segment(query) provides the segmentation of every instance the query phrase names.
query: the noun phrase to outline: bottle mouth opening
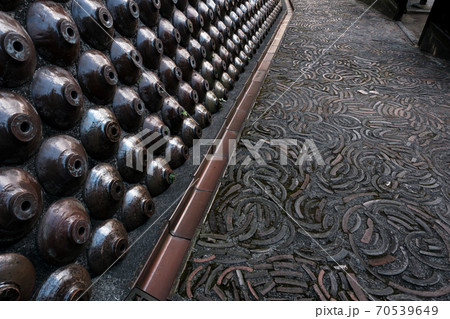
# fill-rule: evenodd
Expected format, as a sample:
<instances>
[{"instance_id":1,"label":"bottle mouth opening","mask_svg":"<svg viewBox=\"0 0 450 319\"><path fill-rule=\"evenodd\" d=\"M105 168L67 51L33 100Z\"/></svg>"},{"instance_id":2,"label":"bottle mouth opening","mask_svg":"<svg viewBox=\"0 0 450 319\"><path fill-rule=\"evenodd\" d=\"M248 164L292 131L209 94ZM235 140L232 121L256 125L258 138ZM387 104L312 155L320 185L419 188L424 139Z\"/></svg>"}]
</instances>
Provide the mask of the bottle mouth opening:
<instances>
[{"instance_id":1,"label":"bottle mouth opening","mask_svg":"<svg viewBox=\"0 0 450 319\"><path fill-rule=\"evenodd\" d=\"M172 184L174 183L176 179L176 175L170 170L169 174L166 170L165 173L167 173L167 174L165 174L166 176L166 180L168 184Z\"/></svg>"},{"instance_id":2,"label":"bottle mouth opening","mask_svg":"<svg viewBox=\"0 0 450 319\"><path fill-rule=\"evenodd\" d=\"M197 65L196 62L195 58L191 56L190 58L189 56L189 60L190 66L194 69L195 69Z\"/></svg>"},{"instance_id":3,"label":"bottle mouth opening","mask_svg":"<svg viewBox=\"0 0 450 319\"><path fill-rule=\"evenodd\" d=\"M22 193L17 195L14 199L12 203L12 208L14 216L18 219L22 221L26 221L31 219L37 215L38 202L34 195L30 193Z\"/></svg>"},{"instance_id":4,"label":"bottle mouth opening","mask_svg":"<svg viewBox=\"0 0 450 319\"><path fill-rule=\"evenodd\" d=\"M72 154L67 157L66 166L69 173L72 177L76 178L84 176L86 172L87 164L85 159L81 156L77 154Z\"/></svg>"},{"instance_id":5,"label":"bottle mouth opening","mask_svg":"<svg viewBox=\"0 0 450 319\"><path fill-rule=\"evenodd\" d=\"M65 20L61 22L60 27L60 31L65 41L70 44L76 44L79 39L78 31L76 26L69 21Z\"/></svg>"},{"instance_id":6,"label":"bottle mouth opening","mask_svg":"<svg viewBox=\"0 0 450 319\"><path fill-rule=\"evenodd\" d=\"M107 66L104 67L104 73L103 71L104 78L106 81L106 83L112 86L117 85L118 81L118 78L117 73L112 67L107 65Z\"/></svg>"},{"instance_id":7,"label":"bottle mouth opening","mask_svg":"<svg viewBox=\"0 0 450 319\"><path fill-rule=\"evenodd\" d=\"M133 62L137 68L142 68L142 57L139 51L135 50L134 49L131 53L131 57Z\"/></svg>"},{"instance_id":8,"label":"bottle mouth opening","mask_svg":"<svg viewBox=\"0 0 450 319\"><path fill-rule=\"evenodd\" d=\"M76 286L71 288L66 295L64 299L64 300L69 301L75 301L79 300L84 301L88 301L89 299L89 292L86 292L86 289L82 288L79 288L77 284Z\"/></svg>"},{"instance_id":9,"label":"bottle mouth opening","mask_svg":"<svg viewBox=\"0 0 450 319\"><path fill-rule=\"evenodd\" d=\"M161 40L159 39L155 39L155 47L158 53L161 54L163 53L163 44Z\"/></svg>"},{"instance_id":10,"label":"bottle mouth opening","mask_svg":"<svg viewBox=\"0 0 450 319\"><path fill-rule=\"evenodd\" d=\"M173 29L175 39L178 44L180 43L181 39L181 35L177 29Z\"/></svg>"},{"instance_id":11,"label":"bottle mouth opening","mask_svg":"<svg viewBox=\"0 0 450 319\"><path fill-rule=\"evenodd\" d=\"M152 1L154 8L159 10L161 7L161 2L158 0L152 0Z\"/></svg>"},{"instance_id":12,"label":"bottle mouth opening","mask_svg":"<svg viewBox=\"0 0 450 319\"><path fill-rule=\"evenodd\" d=\"M167 126L163 126L161 129L161 133L160 131L161 135L163 135L165 137L170 135L170 130Z\"/></svg>"},{"instance_id":13,"label":"bottle mouth opening","mask_svg":"<svg viewBox=\"0 0 450 319\"><path fill-rule=\"evenodd\" d=\"M113 199L118 201L119 200L123 197L124 191L124 185L122 181L118 180L114 180L110 182L109 188L109 192L111 196Z\"/></svg>"},{"instance_id":14,"label":"bottle mouth opening","mask_svg":"<svg viewBox=\"0 0 450 319\"><path fill-rule=\"evenodd\" d=\"M121 133L120 126L115 122L114 122L111 121L106 124L105 131L106 136L110 142L115 143L119 141L120 139Z\"/></svg>"},{"instance_id":15,"label":"bottle mouth opening","mask_svg":"<svg viewBox=\"0 0 450 319\"><path fill-rule=\"evenodd\" d=\"M201 27L203 28L204 26L205 21L204 20L203 16L199 15L199 22Z\"/></svg>"},{"instance_id":16,"label":"bottle mouth opening","mask_svg":"<svg viewBox=\"0 0 450 319\"><path fill-rule=\"evenodd\" d=\"M201 129L197 124L194 130L196 138L196 139L200 139L202 136L202 131Z\"/></svg>"},{"instance_id":17,"label":"bottle mouth opening","mask_svg":"<svg viewBox=\"0 0 450 319\"><path fill-rule=\"evenodd\" d=\"M24 62L28 60L31 56L30 47L25 37L17 33L9 32L4 38L3 42L6 53L13 59L19 62Z\"/></svg>"},{"instance_id":18,"label":"bottle mouth opening","mask_svg":"<svg viewBox=\"0 0 450 319\"><path fill-rule=\"evenodd\" d=\"M100 22L104 28L108 29L112 27L113 25L113 19L109 12L106 8L99 8L98 15Z\"/></svg>"},{"instance_id":19,"label":"bottle mouth opening","mask_svg":"<svg viewBox=\"0 0 450 319\"><path fill-rule=\"evenodd\" d=\"M136 2L134 0L130 0L128 3L129 11L132 17L136 19L139 18L140 11L138 6Z\"/></svg>"},{"instance_id":20,"label":"bottle mouth opening","mask_svg":"<svg viewBox=\"0 0 450 319\"><path fill-rule=\"evenodd\" d=\"M206 53L206 48L203 46L201 46L201 53L203 58L206 58L207 52Z\"/></svg>"},{"instance_id":21,"label":"bottle mouth opening","mask_svg":"<svg viewBox=\"0 0 450 319\"><path fill-rule=\"evenodd\" d=\"M18 141L23 142L29 142L35 138L37 131L37 124L33 118L27 114L15 114L10 118L9 122L10 130L12 134Z\"/></svg>"},{"instance_id":22,"label":"bottle mouth opening","mask_svg":"<svg viewBox=\"0 0 450 319\"><path fill-rule=\"evenodd\" d=\"M140 116L144 114L145 107L143 101L139 99L135 99L133 103L134 105L134 109L137 115Z\"/></svg>"},{"instance_id":23,"label":"bottle mouth opening","mask_svg":"<svg viewBox=\"0 0 450 319\"><path fill-rule=\"evenodd\" d=\"M154 200L148 199L150 200L145 200L143 203L143 211L145 215L149 218L153 216L155 209L155 205L153 201Z\"/></svg>"},{"instance_id":24,"label":"bottle mouth opening","mask_svg":"<svg viewBox=\"0 0 450 319\"><path fill-rule=\"evenodd\" d=\"M210 88L209 83L208 81L204 80L203 81L203 85L205 90L208 91L209 91Z\"/></svg>"},{"instance_id":25,"label":"bottle mouth opening","mask_svg":"<svg viewBox=\"0 0 450 319\"><path fill-rule=\"evenodd\" d=\"M76 107L80 106L82 103L82 93L79 87L73 84L70 84L64 87L64 95L66 100L69 105Z\"/></svg>"},{"instance_id":26,"label":"bottle mouth opening","mask_svg":"<svg viewBox=\"0 0 450 319\"><path fill-rule=\"evenodd\" d=\"M90 236L90 224L87 220L78 219L71 224L70 228L70 232L71 238L73 242L79 245L81 245L87 242Z\"/></svg>"},{"instance_id":27,"label":"bottle mouth opening","mask_svg":"<svg viewBox=\"0 0 450 319\"><path fill-rule=\"evenodd\" d=\"M0 300L5 301L17 301L20 299L21 295L20 289L16 284L12 283L8 283L4 284L0 284Z\"/></svg>"},{"instance_id":28,"label":"bottle mouth opening","mask_svg":"<svg viewBox=\"0 0 450 319\"><path fill-rule=\"evenodd\" d=\"M182 153L184 158L187 159L189 158L189 150L187 146L182 146Z\"/></svg>"},{"instance_id":29,"label":"bottle mouth opening","mask_svg":"<svg viewBox=\"0 0 450 319\"><path fill-rule=\"evenodd\" d=\"M119 238L115 241L114 246L114 253L117 259L123 256L126 252L128 248L128 240L125 238Z\"/></svg>"},{"instance_id":30,"label":"bottle mouth opening","mask_svg":"<svg viewBox=\"0 0 450 319\"><path fill-rule=\"evenodd\" d=\"M194 102L197 103L198 103L199 97L198 98L198 94L194 89L191 93L191 97Z\"/></svg>"},{"instance_id":31,"label":"bottle mouth opening","mask_svg":"<svg viewBox=\"0 0 450 319\"><path fill-rule=\"evenodd\" d=\"M159 96L163 97L165 93L165 91L162 83L160 82L156 84L156 89Z\"/></svg>"},{"instance_id":32,"label":"bottle mouth opening","mask_svg":"<svg viewBox=\"0 0 450 319\"><path fill-rule=\"evenodd\" d=\"M180 81L182 77L182 72L180 68L178 67L177 67L174 69L174 73L177 80Z\"/></svg>"},{"instance_id":33,"label":"bottle mouth opening","mask_svg":"<svg viewBox=\"0 0 450 319\"><path fill-rule=\"evenodd\" d=\"M193 33L194 31L194 27L191 21L189 20L187 20L187 27L189 31L189 33Z\"/></svg>"}]
</instances>

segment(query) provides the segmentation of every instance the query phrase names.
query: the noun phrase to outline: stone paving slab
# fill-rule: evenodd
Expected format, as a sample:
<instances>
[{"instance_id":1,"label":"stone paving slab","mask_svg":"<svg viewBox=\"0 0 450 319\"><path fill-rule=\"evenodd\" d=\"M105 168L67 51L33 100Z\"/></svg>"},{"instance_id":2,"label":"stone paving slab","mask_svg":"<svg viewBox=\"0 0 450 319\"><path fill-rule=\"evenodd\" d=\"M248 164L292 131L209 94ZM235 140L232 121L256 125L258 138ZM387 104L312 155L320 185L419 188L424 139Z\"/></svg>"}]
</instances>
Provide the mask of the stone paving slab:
<instances>
[{"instance_id":1,"label":"stone paving slab","mask_svg":"<svg viewBox=\"0 0 450 319\"><path fill-rule=\"evenodd\" d=\"M176 300L450 300L450 65L421 52L413 46L395 23L371 9L349 28L368 6L354 0L318 0L293 0L296 10L249 119L246 123L236 153L236 165L229 166L211 210L199 234L172 298ZM260 150L260 164L253 161L245 165L250 154L243 141L248 139L254 146L259 140L284 139L298 146L288 146L286 153L280 152L280 146L264 143ZM297 162L308 152L301 166ZM288 165L281 164L285 156Z\"/></svg>"}]
</instances>

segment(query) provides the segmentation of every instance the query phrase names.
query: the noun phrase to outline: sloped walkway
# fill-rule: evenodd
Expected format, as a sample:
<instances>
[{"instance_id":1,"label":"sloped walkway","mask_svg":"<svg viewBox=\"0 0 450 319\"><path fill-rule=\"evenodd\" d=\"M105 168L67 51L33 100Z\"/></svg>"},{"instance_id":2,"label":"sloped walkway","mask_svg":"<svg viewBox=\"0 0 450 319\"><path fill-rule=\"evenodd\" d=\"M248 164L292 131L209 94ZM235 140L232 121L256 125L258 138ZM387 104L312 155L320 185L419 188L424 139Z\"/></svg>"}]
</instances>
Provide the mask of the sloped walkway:
<instances>
[{"instance_id":1,"label":"sloped walkway","mask_svg":"<svg viewBox=\"0 0 450 319\"><path fill-rule=\"evenodd\" d=\"M450 300L450 64L426 55L413 46L395 23L387 20L371 9L350 27L368 6L354 0L293 0L295 12L251 115L244 128L236 155L237 165L229 166L217 197L196 242L172 299L219 300L305 300L410 300L421 299ZM259 152L266 163L243 165L250 152L241 141L249 140L254 144L260 140L289 139L299 142L297 146L289 146L287 154L288 165L280 164L280 146L265 143ZM301 166L295 164L304 144L308 146L316 145L324 162L313 156Z\"/></svg>"}]
</instances>

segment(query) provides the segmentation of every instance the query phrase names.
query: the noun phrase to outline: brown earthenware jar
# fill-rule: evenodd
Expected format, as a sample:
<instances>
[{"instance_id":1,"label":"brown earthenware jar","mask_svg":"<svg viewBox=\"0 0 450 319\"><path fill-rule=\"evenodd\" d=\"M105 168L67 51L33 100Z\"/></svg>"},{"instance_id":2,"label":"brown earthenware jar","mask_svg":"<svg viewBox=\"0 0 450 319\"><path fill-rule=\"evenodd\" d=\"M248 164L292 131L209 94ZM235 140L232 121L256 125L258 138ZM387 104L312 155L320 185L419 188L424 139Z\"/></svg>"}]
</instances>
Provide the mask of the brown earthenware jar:
<instances>
[{"instance_id":1,"label":"brown earthenware jar","mask_svg":"<svg viewBox=\"0 0 450 319\"><path fill-rule=\"evenodd\" d=\"M74 261L82 251L87 241L89 240L91 227L89 217L82 203L74 198L63 198L53 203L44 215L40 223L37 240L40 256L47 262L57 265L64 265Z\"/></svg>"}]
</instances>

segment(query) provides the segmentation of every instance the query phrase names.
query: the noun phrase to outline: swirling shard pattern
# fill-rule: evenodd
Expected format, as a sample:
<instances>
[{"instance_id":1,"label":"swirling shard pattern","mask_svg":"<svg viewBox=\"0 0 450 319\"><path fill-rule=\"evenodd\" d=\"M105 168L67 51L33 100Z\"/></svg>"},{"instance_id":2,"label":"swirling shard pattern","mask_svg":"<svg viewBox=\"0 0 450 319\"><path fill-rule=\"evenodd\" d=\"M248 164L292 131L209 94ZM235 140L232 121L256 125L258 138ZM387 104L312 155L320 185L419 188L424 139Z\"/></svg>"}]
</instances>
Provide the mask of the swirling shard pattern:
<instances>
[{"instance_id":1,"label":"swirling shard pattern","mask_svg":"<svg viewBox=\"0 0 450 319\"><path fill-rule=\"evenodd\" d=\"M395 23L387 21L372 9L329 50L324 50L366 9L361 3L347 0L336 0L331 7L328 0L294 0L295 12L250 117L243 130L242 139L248 139L254 144L261 139L296 139L300 144L308 138L315 142L325 162L323 166L308 161L300 168L294 164L302 147L290 147L287 154L288 166L280 165L279 147L264 143L260 153L266 164L243 165L249 153L240 141L236 154L237 164L228 168L218 194L181 277L173 299L232 300L448 300L450 296L450 95L450 65L434 60L410 45ZM325 54L318 63L313 63L321 54ZM293 83L302 72L304 77Z\"/></svg>"}]
</instances>

